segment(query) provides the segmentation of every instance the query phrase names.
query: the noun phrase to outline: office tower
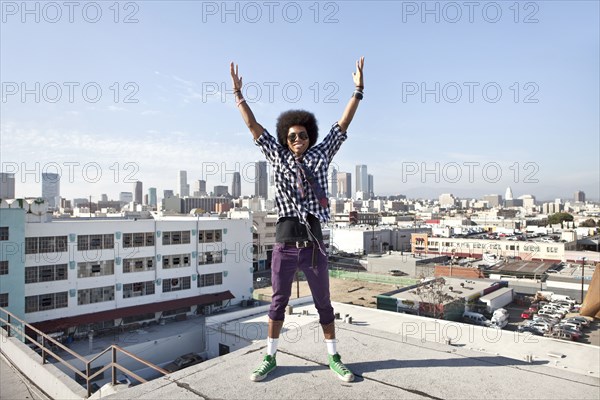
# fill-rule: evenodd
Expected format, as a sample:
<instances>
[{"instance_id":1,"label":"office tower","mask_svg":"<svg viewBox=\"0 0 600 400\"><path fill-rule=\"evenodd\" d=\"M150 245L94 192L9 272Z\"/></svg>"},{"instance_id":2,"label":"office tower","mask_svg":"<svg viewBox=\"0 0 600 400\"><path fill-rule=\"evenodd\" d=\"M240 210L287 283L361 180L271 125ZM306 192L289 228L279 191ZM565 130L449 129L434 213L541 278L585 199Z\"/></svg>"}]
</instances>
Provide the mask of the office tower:
<instances>
[{"instance_id":1,"label":"office tower","mask_svg":"<svg viewBox=\"0 0 600 400\"><path fill-rule=\"evenodd\" d=\"M368 194L369 198L373 198L374 196L374 178L372 174L368 174Z\"/></svg>"},{"instance_id":2,"label":"office tower","mask_svg":"<svg viewBox=\"0 0 600 400\"><path fill-rule=\"evenodd\" d=\"M267 199L268 197L268 186L267 165L267 161L256 161L255 164L255 196L260 197Z\"/></svg>"},{"instance_id":3,"label":"office tower","mask_svg":"<svg viewBox=\"0 0 600 400\"><path fill-rule=\"evenodd\" d=\"M352 187L351 180L352 182L352 177L351 173L345 172L338 172L337 176L338 188L338 198L346 198L348 199L352 198Z\"/></svg>"},{"instance_id":4,"label":"office tower","mask_svg":"<svg viewBox=\"0 0 600 400\"><path fill-rule=\"evenodd\" d=\"M207 196L206 185L206 181L204 180L197 180L194 182L194 186L193 197L198 197Z\"/></svg>"},{"instance_id":5,"label":"office tower","mask_svg":"<svg viewBox=\"0 0 600 400\"><path fill-rule=\"evenodd\" d=\"M216 185L215 187L214 185L213 196L216 197L226 196L229 194L228 191L228 187L225 185Z\"/></svg>"},{"instance_id":6,"label":"office tower","mask_svg":"<svg viewBox=\"0 0 600 400\"><path fill-rule=\"evenodd\" d=\"M73 207L79 207L84 206L89 204L89 198L74 198L72 202Z\"/></svg>"},{"instance_id":7,"label":"office tower","mask_svg":"<svg viewBox=\"0 0 600 400\"><path fill-rule=\"evenodd\" d=\"M60 175L55 173L42 173L42 196L47 202L49 207L52 208L56 207L59 204L56 199L60 196Z\"/></svg>"},{"instance_id":8,"label":"office tower","mask_svg":"<svg viewBox=\"0 0 600 400\"><path fill-rule=\"evenodd\" d=\"M510 187L507 187L505 194L505 200L511 200L513 199L513 195L512 190Z\"/></svg>"},{"instance_id":9,"label":"office tower","mask_svg":"<svg viewBox=\"0 0 600 400\"><path fill-rule=\"evenodd\" d=\"M0 173L0 199L15 199L15 178L14 174L10 173Z\"/></svg>"},{"instance_id":10,"label":"office tower","mask_svg":"<svg viewBox=\"0 0 600 400\"><path fill-rule=\"evenodd\" d=\"M172 190L163 190L163 198L165 199L169 198L174 197L174 191Z\"/></svg>"},{"instance_id":11,"label":"office tower","mask_svg":"<svg viewBox=\"0 0 600 400\"><path fill-rule=\"evenodd\" d=\"M119 199L120 202L123 203L129 203L133 202L133 193L131 192L120 192Z\"/></svg>"},{"instance_id":12,"label":"office tower","mask_svg":"<svg viewBox=\"0 0 600 400\"><path fill-rule=\"evenodd\" d=\"M503 202L502 197L501 195L495 194L491 194L489 195L485 195L483 196L483 200L487 202L489 207L492 208L501 206Z\"/></svg>"},{"instance_id":13,"label":"office tower","mask_svg":"<svg viewBox=\"0 0 600 400\"><path fill-rule=\"evenodd\" d=\"M108 198L107 194L101 194L100 199L100 201L105 202L109 201L108 200Z\"/></svg>"},{"instance_id":14,"label":"office tower","mask_svg":"<svg viewBox=\"0 0 600 400\"><path fill-rule=\"evenodd\" d=\"M574 195L574 201L577 202L585 202L585 193L582 191L576 191Z\"/></svg>"},{"instance_id":15,"label":"office tower","mask_svg":"<svg viewBox=\"0 0 600 400\"><path fill-rule=\"evenodd\" d=\"M338 196L338 182L337 180L338 172L334 167L330 166L328 173L328 191L327 196L333 198L337 198Z\"/></svg>"},{"instance_id":16,"label":"office tower","mask_svg":"<svg viewBox=\"0 0 600 400\"><path fill-rule=\"evenodd\" d=\"M356 168L355 185L356 183L355 192L362 192L365 197L368 192L368 180L367 165L357 165Z\"/></svg>"},{"instance_id":17,"label":"office tower","mask_svg":"<svg viewBox=\"0 0 600 400\"><path fill-rule=\"evenodd\" d=\"M187 182L187 171L179 171L178 179L178 183L179 195L182 198L188 196L189 196L189 185Z\"/></svg>"},{"instance_id":18,"label":"office tower","mask_svg":"<svg viewBox=\"0 0 600 400\"><path fill-rule=\"evenodd\" d=\"M134 184L134 199L135 203L140 204L142 204L143 198L143 186L141 181L136 181Z\"/></svg>"},{"instance_id":19,"label":"office tower","mask_svg":"<svg viewBox=\"0 0 600 400\"><path fill-rule=\"evenodd\" d=\"M148 205L155 207L157 206L157 189L153 187L152 187L148 189Z\"/></svg>"},{"instance_id":20,"label":"office tower","mask_svg":"<svg viewBox=\"0 0 600 400\"><path fill-rule=\"evenodd\" d=\"M233 198L237 198L241 197L241 177L240 172L234 172L233 175L231 194Z\"/></svg>"}]
</instances>

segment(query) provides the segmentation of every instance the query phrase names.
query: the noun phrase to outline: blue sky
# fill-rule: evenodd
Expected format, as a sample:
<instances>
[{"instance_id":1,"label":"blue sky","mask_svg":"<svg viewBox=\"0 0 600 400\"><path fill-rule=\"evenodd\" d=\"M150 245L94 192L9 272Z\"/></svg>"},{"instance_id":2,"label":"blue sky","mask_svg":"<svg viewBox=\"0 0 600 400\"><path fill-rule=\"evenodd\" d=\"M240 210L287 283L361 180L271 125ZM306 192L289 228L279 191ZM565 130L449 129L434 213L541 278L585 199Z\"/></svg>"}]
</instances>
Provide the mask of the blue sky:
<instances>
[{"instance_id":1,"label":"blue sky","mask_svg":"<svg viewBox=\"0 0 600 400\"><path fill-rule=\"evenodd\" d=\"M2 2L0 70L2 84L0 160L4 171L17 173L17 196L41 195L39 172L62 172L61 193L66 198L107 195L116 199L120 191L132 191L134 179L143 181L144 188L175 189L179 170L188 170L188 181L205 178L209 187L231 183L232 171L239 170L243 176L242 194L253 194L252 161L263 159L237 111L230 90L229 61L237 61L244 79L246 95L259 122L272 132L279 112L299 107L316 113L322 137L340 116L353 88L352 75L356 58L365 55L365 97L349 130L349 138L333 161L339 170L353 172L356 164L365 164L374 176L376 194L432 197L449 192L464 198L504 192L511 185L514 195L533 194L539 199L571 198L576 190L584 190L590 199L600 198L599 53L599 3L595 1L476 2L394 2L390 1L280 2L137 1L133 2L77 2L70 11L63 3L29 2L27 14L19 2Z\"/></svg>"}]
</instances>

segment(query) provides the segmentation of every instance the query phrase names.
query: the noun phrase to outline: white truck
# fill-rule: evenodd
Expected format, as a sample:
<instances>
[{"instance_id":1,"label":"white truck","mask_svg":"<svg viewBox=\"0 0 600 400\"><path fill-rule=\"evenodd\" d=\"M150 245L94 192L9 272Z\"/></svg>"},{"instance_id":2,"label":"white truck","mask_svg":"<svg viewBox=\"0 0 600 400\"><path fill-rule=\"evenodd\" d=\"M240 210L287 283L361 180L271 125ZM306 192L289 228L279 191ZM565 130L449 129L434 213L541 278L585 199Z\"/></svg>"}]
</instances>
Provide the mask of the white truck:
<instances>
[{"instance_id":1,"label":"white truck","mask_svg":"<svg viewBox=\"0 0 600 400\"><path fill-rule=\"evenodd\" d=\"M508 323L509 318L509 314L507 310L503 308L502 308L495 310L492 316L491 321L491 325L489 326L496 328L501 329L505 327Z\"/></svg>"}]
</instances>

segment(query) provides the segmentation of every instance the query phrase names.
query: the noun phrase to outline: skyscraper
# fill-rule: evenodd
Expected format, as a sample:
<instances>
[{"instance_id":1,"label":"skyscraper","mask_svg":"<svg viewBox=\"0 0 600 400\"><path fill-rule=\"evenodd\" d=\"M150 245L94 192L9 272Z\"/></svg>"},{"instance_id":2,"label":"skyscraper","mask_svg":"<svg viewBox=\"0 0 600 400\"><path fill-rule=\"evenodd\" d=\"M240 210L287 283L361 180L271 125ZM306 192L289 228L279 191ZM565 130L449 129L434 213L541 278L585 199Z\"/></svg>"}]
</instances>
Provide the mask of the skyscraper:
<instances>
[{"instance_id":1,"label":"skyscraper","mask_svg":"<svg viewBox=\"0 0 600 400\"><path fill-rule=\"evenodd\" d=\"M207 196L206 185L206 181L204 180L196 180L194 184L194 190L193 195L194 197L198 197Z\"/></svg>"},{"instance_id":2,"label":"skyscraper","mask_svg":"<svg viewBox=\"0 0 600 400\"><path fill-rule=\"evenodd\" d=\"M179 171L178 179L178 183L179 195L182 198L188 196L189 196L189 185L187 182L187 171Z\"/></svg>"},{"instance_id":3,"label":"skyscraper","mask_svg":"<svg viewBox=\"0 0 600 400\"><path fill-rule=\"evenodd\" d=\"M333 198L337 198L338 196L338 173L337 171L334 167L330 166L328 173L328 191L327 196Z\"/></svg>"},{"instance_id":4,"label":"skyscraper","mask_svg":"<svg viewBox=\"0 0 600 400\"><path fill-rule=\"evenodd\" d=\"M356 165L356 171L355 184L356 182L355 192L363 192L363 198L368 198L368 180L367 165Z\"/></svg>"},{"instance_id":5,"label":"skyscraper","mask_svg":"<svg viewBox=\"0 0 600 400\"><path fill-rule=\"evenodd\" d=\"M513 195L511 187L507 187L505 194L505 200L513 200Z\"/></svg>"},{"instance_id":6,"label":"skyscraper","mask_svg":"<svg viewBox=\"0 0 600 400\"><path fill-rule=\"evenodd\" d=\"M345 172L337 172L338 192L338 197L343 198L352 198L352 187L351 180L352 182L352 177L351 173Z\"/></svg>"},{"instance_id":7,"label":"skyscraper","mask_svg":"<svg viewBox=\"0 0 600 400\"><path fill-rule=\"evenodd\" d=\"M134 184L134 199L135 203L140 204L142 204L143 198L143 186L141 181L136 181Z\"/></svg>"},{"instance_id":8,"label":"skyscraper","mask_svg":"<svg viewBox=\"0 0 600 400\"><path fill-rule=\"evenodd\" d=\"M213 195L214 197L218 197L225 196L229 195L228 191L228 187L225 185L216 185L215 187L214 185Z\"/></svg>"},{"instance_id":9,"label":"skyscraper","mask_svg":"<svg viewBox=\"0 0 600 400\"><path fill-rule=\"evenodd\" d=\"M585 202L585 193L582 191L576 191L574 195L574 201L577 202Z\"/></svg>"},{"instance_id":10,"label":"skyscraper","mask_svg":"<svg viewBox=\"0 0 600 400\"><path fill-rule=\"evenodd\" d=\"M157 189L153 187L152 187L148 189L148 205L155 207L157 206Z\"/></svg>"},{"instance_id":11,"label":"skyscraper","mask_svg":"<svg viewBox=\"0 0 600 400\"><path fill-rule=\"evenodd\" d=\"M119 197L119 201L122 203L126 203L124 204L131 203L133 200L133 193L131 192L120 192Z\"/></svg>"},{"instance_id":12,"label":"skyscraper","mask_svg":"<svg viewBox=\"0 0 600 400\"><path fill-rule=\"evenodd\" d=\"M373 198L374 196L374 178L372 174L368 174L368 198Z\"/></svg>"},{"instance_id":13,"label":"skyscraper","mask_svg":"<svg viewBox=\"0 0 600 400\"><path fill-rule=\"evenodd\" d=\"M240 172L234 172L233 175L233 179L232 183L231 194L233 198L237 198L241 197L241 177Z\"/></svg>"},{"instance_id":14,"label":"skyscraper","mask_svg":"<svg viewBox=\"0 0 600 400\"><path fill-rule=\"evenodd\" d=\"M14 174L10 173L0 173L0 199L15 199L15 178Z\"/></svg>"},{"instance_id":15,"label":"skyscraper","mask_svg":"<svg viewBox=\"0 0 600 400\"><path fill-rule=\"evenodd\" d=\"M42 196L47 202L49 207L53 208L58 206L57 202L57 198L60 197L60 175L55 173L42 173Z\"/></svg>"},{"instance_id":16,"label":"skyscraper","mask_svg":"<svg viewBox=\"0 0 600 400\"><path fill-rule=\"evenodd\" d=\"M267 199L268 197L268 186L267 165L267 161L256 161L255 164L255 196L260 197Z\"/></svg>"}]
</instances>

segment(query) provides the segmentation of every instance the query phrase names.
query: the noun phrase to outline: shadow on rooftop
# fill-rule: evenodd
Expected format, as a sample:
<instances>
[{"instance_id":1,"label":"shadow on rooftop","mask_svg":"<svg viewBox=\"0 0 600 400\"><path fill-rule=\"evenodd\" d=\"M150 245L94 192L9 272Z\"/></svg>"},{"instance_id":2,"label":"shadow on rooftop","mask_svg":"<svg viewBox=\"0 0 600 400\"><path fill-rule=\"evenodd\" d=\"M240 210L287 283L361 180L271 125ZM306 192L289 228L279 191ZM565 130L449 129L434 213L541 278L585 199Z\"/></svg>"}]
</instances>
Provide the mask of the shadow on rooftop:
<instances>
[{"instance_id":1,"label":"shadow on rooftop","mask_svg":"<svg viewBox=\"0 0 600 400\"><path fill-rule=\"evenodd\" d=\"M538 360L530 363L518 360L497 356L491 356L489 357L466 357L438 359L402 360L389 360L353 363L349 362L346 364L355 374L360 375L365 373L383 370L415 368L448 367L457 367L461 368L468 367L494 367L503 366L507 367L516 366L521 366L544 365L550 363L545 360Z\"/></svg>"}]
</instances>

